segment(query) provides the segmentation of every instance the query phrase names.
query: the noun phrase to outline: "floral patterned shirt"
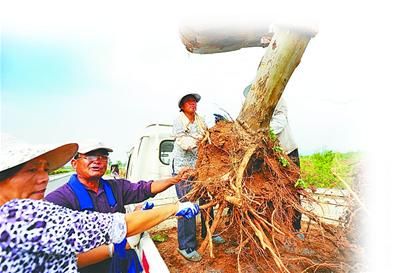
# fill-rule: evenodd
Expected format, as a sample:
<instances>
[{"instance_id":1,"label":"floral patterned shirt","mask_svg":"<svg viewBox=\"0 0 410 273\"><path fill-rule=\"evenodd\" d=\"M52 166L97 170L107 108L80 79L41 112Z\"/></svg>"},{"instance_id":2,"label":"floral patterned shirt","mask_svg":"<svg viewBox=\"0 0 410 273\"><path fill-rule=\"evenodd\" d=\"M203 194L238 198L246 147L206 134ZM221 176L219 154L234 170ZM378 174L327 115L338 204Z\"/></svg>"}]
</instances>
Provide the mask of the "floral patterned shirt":
<instances>
[{"instance_id":1,"label":"floral patterned shirt","mask_svg":"<svg viewBox=\"0 0 410 273\"><path fill-rule=\"evenodd\" d=\"M9 272L30 273L41 272L78 272L77 266L76 253L87 251L103 244L120 242L126 237L126 227L124 215L120 213L108 214L85 211L83 212L75 211L44 201L25 199L13 199L0 207L0 272L4 273Z\"/></svg>"}]
</instances>

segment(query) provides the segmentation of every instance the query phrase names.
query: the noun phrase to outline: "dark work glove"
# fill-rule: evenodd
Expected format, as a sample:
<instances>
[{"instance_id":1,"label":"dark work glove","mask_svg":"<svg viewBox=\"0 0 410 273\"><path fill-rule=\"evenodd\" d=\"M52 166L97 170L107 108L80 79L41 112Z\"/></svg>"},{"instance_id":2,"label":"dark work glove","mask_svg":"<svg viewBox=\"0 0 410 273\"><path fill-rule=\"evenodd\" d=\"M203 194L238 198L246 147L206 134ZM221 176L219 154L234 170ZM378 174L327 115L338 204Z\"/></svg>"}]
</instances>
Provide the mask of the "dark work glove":
<instances>
[{"instance_id":1,"label":"dark work glove","mask_svg":"<svg viewBox=\"0 0 410 273\"><path fill-rule=\"evenodd\" d=\"M219 114L213 114L215 118L215 123L219 122L220 121L226 121L227 119L223 116Z\"/></svg>"},{"instance_id":2,"label":"dark work glove","mask_svg":"<svg viewBox=\"0 0 410 273\"><path fill-rule=\"evenodd\" d=\"M148 210L153 208L154 207L154 203L150 201L145 201L142 206L141 210Z\"/></svg>"}]
</instances>

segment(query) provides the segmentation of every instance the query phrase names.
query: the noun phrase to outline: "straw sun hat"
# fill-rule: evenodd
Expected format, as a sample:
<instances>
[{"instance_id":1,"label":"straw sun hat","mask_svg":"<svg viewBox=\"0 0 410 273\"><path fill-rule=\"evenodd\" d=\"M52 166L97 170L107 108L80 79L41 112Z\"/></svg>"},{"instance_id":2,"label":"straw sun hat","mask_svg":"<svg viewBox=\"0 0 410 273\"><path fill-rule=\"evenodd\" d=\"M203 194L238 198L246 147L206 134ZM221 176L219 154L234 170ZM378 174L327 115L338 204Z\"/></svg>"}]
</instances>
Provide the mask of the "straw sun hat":
<instances>
[{"instance_id":1,"label":"straw sun hat","mask_svg":"<svg viewBox=\"0 0 410 273\"><path fill-rule=\"evenodd\" d=\"M2 172L19 165L27 162L40 156L48 162L50 172L63 166L74 156L78 149L78 144L74 143L71 143L59 146L31 145L24 143L18 142L11 138L2 136L0 147L0 172Z\"/></svg>"}]
</instances>

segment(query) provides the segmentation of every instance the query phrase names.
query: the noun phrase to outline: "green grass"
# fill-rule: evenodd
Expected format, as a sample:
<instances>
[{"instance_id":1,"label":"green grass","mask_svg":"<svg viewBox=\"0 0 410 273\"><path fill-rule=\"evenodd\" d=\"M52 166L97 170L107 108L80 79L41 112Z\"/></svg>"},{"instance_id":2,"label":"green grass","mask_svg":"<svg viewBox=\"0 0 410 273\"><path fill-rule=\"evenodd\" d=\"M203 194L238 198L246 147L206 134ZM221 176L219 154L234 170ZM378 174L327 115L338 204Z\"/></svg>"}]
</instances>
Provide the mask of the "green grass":
<instances>
[{"instance_id":1,"label":"green grass","mask_svg":"<svg viewBox=\"0 0 410 273\"><path fill-rule=\"evenodd\" d=\"M64 173L72 172L75 170L70 166L65 166L63 167L58 169L50 173L50 175L52 175Z\"/></svg>"},{"instance_id":2,"label":"green grass","mask_svg":"<svg viewBox=\"0 0 410 273\"><path fill-rule=\"evenodd\" d=\"M354 167L361 157L360 153L357 152L343 153L328 151L300 157L301 165L301 178L303 181L298 183L304 187L311 186L325 188L346 188L343 184L334 174L336 175L351 185L352 179L352 174L355 172Z\"/></svg>"}]
</instances>

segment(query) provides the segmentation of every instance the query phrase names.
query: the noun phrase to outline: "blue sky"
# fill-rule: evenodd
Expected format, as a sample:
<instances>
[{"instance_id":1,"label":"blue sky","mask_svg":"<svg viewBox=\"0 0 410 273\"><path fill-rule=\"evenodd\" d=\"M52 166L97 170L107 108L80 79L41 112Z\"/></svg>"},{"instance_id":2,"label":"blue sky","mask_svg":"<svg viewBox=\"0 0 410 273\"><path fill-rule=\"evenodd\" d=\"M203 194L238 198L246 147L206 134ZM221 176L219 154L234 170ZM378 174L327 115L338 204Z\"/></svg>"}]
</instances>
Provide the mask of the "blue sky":
<instances>
[{"instance_id":1,"label":"blue sky","mask_svg":"<svg viewBox=\"0 0 410 273\"><path fill-rule=\"evenodd\" d=\"M228 111L232 117L236 117L243 103L242 90L255 76L258 63L265 50L261 48L244 49L228 53L208 55L194 55L187 52L178 38L179 21L172 17L138 28L146 18L125 17L115 23L102 21L75 25L50 27L45 30L39 27L29 31L23 26L6 28L2 36L2 131L20 138L28 138L32 143L43 142L79 141L99 138L114 148L113 159L125 161L127 152L132 146L138 133L147 125L153 122L171 123L177 112L175 105L181 95L188 90L194 90L202 95L203 99L199 105L199 112L207 117L219 106ZM330 73L329 66L340 71L344 64L335 67L335 61L345 62L344 57L332 56L334 46L338 46L335 36L328 28L322 27L317 36L313 38L306 51L301 64L294 73L284 93L289 107L289 119L301 153L306 154L330 149L344 152L360 150L360 134L354 115L363 96L353 90L343 90L344 82L335 87L332 80L338 80L338 74ZM97 28L90 36L82 34L81 29ZM56 34L58 27L65 28L66 35Z\"/></svg>"},{"instance_id":2,"label":"blue sky","mask_svg":"<svg viewBox=\"0 0 410 273\"><path fill-rule=\"evenodd\" d=\"M177 101L177 95L185 90L178 91L178 78L192 90L201 90L204 98L199 107L203 114L209 114L215 104L227 109L235 118L243 101L240 90L255 76L257 64L264 51L263 49L244 49L240 51L217 55L189 56L181 45L174 47L176 54L163 49L165 62L154 57L134 56L138 63L122 70L125 75L117 71L119 79L107 78L111 73L115 62L112 50L114 41L102 39L92 42L98 52L89 57L86 52L91 47L82 48L83 41L72 41L70 45L51 38L25 40L23 36L4 35L2 46L2 130L18 136L29 136L37 142L47 134L46 141L58 140L71 137L90 138L105 138L97 132L108 131L109 136L116 128L115 123L123 134L132 134L151 121L156 122L155 118L172 122L168 117L174 113L174 107L156 96L151 96L144 90L151 90L153 95L173 97L157 80L170 78L169 90L174 89L177 94L173 100ZM325 149L332 149L344 151L357 150L358 146L347 137L354 127L341 128L347 126L345 119L350 117L345 113L351 102L338 98L332 99L328 94L319 101L315 101L316 94L299 95L304 97L303 101L289 94L290 119L301 143L300 148L302 152L308 153ZM122 137L126 137L130 148L133 139L121 134L105 139L123 152L128 148L123 145ZM304 120L298 125L301 119L300 112L293 108L304 109L306 104L310 104L309 111L313 117L308 123ZM206 92L211 80L211 88L229 88L238 90L221 94L215 93L207 97ZM331 132L323 129L329 126L328 115L343 127ZM181 71L168 71L174 76L161 75L161 71L173 70L172 58ZM126 116L137 114L135 123L128 123ZM232 67L245 62L247 67L231 71ZM144 114L148 111L153 118L144 124ZM97 58L106 66L96 67L92 60ZM204 78L208 82L208 86L197 86L196 82L204 82ZM189 80L177 74L192 74ZM219 62L226 62L225 67L217 68ZM186 73L193 68L196 72ZM302 134L298 128L304 128ZM237 97L232 100L232 93ZM127 73L133 73L128 78ZM157 85L160 90L155 90ZM136 69L139 73L131 70Z\"/></svg>"},{"instance_id":3,"label":"blue sky","mask_svg":"<svg viewBox=\"0 0 410 273\"><path fill-rule=\"evenodd\" d=\"M87 110L77 108L75 100L95 90L107 90L105 80L96 71L90 59L86 57L86 49L74 43L68 44L53 40L52 37L44 38L29 37L25 39L24 35L15 35L7 33L2 36L2 54L1 58L2 70L1 78L2 82L2 113L1 117L2 131L33 143L50 142L56 142L68 139L70 134L65 125L72 123L77 113Z\"/></svg>"},{"instance_id":4,"label":"blue sky","mask_svg":"<svg viewBox=\"0 0 410 273\"><path fill-rule=\"evenodd\" d=\"M81 69L82 65L80 56L75 52L71 52L69 48L64 48L62 44L54 45L47 41L37 40L25 40L24 37L15 37L6 34L2 38L2 65L3 69L2 78L2 85L7 95L13 95L17 96L24 95L43 95L49 93L52 89L62 88L68 90L75 90L76 84L80 83L88 84L87 78L82 80Z\"/></svg>"}]
</instances>

